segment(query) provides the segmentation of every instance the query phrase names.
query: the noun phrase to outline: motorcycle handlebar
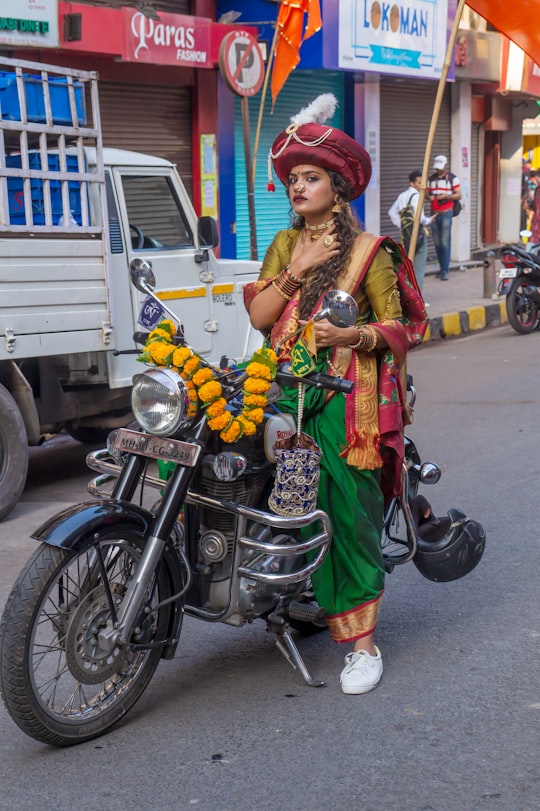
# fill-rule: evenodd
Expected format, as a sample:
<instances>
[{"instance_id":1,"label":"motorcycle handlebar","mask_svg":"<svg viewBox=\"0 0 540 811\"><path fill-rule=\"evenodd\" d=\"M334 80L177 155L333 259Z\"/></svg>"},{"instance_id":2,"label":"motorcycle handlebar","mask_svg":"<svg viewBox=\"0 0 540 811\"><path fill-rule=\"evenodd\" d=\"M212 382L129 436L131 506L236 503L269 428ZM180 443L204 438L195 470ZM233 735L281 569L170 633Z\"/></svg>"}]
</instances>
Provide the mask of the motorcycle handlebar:
<instances>
[{"instance_id":1,"label":"motorcycle handlebar","mask_svg":"<svg viewBox=\"0 0 540 811\"><path fill-rule=\"evenodd\" d=\"M354 388L354 382L349 380L344 379L319 372L309 374L301 378L294 375L290 370L290 365L288 364L283 368L279 368L276 379L278 383L285 385L296 385L301 381L307 385L312 387L319 388L350 394Z\"/></svg>"},{"instance_id":2,"label":"motorcycle handlebar","mask_svg":"<svg viewBox=\"0 0 540 811\"><path fill-rule=\"evenodd\" d=\"M348 380L322 373L312 373L300 378L293 374L291 370L290 364L283 364L278 370L276 378L278 383L292 386L298 384L301 379L306 385L320 389L321 388L338 392L349 394L353 391L354 387L353 381ZM150 333L142 332L135 332L133 335L134 342L139 344L144 345Z\"/></svg>"}]
</instances>

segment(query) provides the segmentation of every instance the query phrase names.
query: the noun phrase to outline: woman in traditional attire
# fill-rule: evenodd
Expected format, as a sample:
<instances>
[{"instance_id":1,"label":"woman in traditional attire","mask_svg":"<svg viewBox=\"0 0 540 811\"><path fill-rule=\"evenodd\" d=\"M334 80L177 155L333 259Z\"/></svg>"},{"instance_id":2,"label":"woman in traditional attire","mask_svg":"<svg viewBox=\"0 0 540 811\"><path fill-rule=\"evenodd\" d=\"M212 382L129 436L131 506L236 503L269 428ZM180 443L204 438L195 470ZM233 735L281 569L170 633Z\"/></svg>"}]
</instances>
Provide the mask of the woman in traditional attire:
<instances>
[{"instance_id":1,"label":"woman in traditional attire","mask_svg":"<svg viewBox=\"0 0 540 811\"><path fill-rule=\"evenodd\" d=\"M398 492L403 454L403 417L405 406L402 382L406 350L421 338L402 317L396 273L400 250L391 242L362 232L348 203L363 193L371 176L371 160L363 147L339 129L308 121L324 121L333 114L337 100L327 93L301 112L293 124L276 138L269 157L287 192L295 218L291 229L279 231L266 253L259 280L245 287L245 301L253 327L266 333L281 362L290 359L298 337L298 329L320 309L325 292L336 287L352 294L360 307L356 326L340 329L325 319L314 323L316 369L351 379L356 384L351 396L305 388L304 425L322 451L318 506L330 515L334 532L329 553L311 581L334 641L353 644L340 677L343 693L364 693L377 686L383 671L381 655L373 640L384 587L384 567L381 544L384 493ZM296 414L298 390L290 387L279 407Z\"/></svg>"}]
</instances>

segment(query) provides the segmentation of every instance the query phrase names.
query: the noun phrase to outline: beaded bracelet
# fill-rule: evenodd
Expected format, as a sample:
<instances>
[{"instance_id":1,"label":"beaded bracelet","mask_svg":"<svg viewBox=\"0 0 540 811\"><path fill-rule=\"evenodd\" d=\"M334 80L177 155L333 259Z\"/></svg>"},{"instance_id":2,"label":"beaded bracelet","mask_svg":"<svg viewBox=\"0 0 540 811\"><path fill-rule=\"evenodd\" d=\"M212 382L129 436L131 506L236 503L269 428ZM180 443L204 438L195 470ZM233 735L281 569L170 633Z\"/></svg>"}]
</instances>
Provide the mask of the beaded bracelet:
<instances>
[{"instance_id":1,"label":"beaded bracelet","mask_svg":"<svg viewBox=\"0 0 540 811\"><path fill-rule=\"evenodd\" d=\"M291 281L295 283L299 286L300 286L304 283L304 279L299 278L295 276L292 272L290 268L290 264L283 269L283 272L287 273Z\"/></svg>"},{"instance_id":2,"label":"beaded bracelet","mask_svg":"<svg viewBox=\"0 0 540 811\"><path fill-rule=\"evenodd\" d=\"M375 347L377 342L377 334L375 330L368 325L360 327L357 327L359 334L359 338L357 343L353 345L347 345L353 350L358 350L368 352L372 351Z\"/></svg>"}]
</instances>

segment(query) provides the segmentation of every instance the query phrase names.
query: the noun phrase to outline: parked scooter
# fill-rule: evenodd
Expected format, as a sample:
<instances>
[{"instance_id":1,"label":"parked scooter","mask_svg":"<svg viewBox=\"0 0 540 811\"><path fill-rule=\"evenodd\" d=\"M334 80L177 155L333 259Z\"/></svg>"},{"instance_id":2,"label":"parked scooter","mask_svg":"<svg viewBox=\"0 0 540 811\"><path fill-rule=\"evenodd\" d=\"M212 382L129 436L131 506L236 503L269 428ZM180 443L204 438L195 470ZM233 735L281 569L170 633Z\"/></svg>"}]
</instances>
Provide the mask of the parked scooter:
<instances>
[{"instance_id":1,"label":"parked scooter","mask_svg":"<svg viewBox=\"0 0 540 811\"><path fill-rule=\"evenodd\" d=\"M311 590L310 575L321 565L330 544L332 531L329 517L318 508L293 518L275 514L267 508L274 481L273 447L277 436L295 432L294 421L269 406L255 435L227 445L210 427L203 409L191 399L185 380L171 368L151 368L134 378L132 404L137 426L112 432L107 449L89 454L88 465L101 474L88 485L96 500L76 505L47 520L33 535L41 544L20 574L8 599L0 627L0 687L9 714L24 732L40 741L63 747L92 739L109 729L132 707L148 685L161 658L173 659L179 641L184 613L207 622L220 622L239 627L258 618L264 620L280 651L311 687L324 684L311 676L292 637L291 628L308 632L325 628L324 618ZM418 498L418 485L438 482L441 472L434 463L422 463L412 440L407 440L401 494L392 500L386 514L383 547L387 570L412 560L423 575L437 582L466 575L481 558L486 536L464 516L448 515L441 523ZM210 380L219 382L232 414L242 409L239 397L247 375L240 369L211 369ZM329 295L325 315L337 325L355 323L354 301L345 293ZM350 393L351 381L314 372L303 379L306 385ZM152 296L153 275L148 264L135 259L131 274L137 287ZM175 463L167 482L155 472L156 459ZM278 385L299 383L287 366L277 371ZM155 504L142 506L149 487L161 492ZM175 345L185 347L182 328L177 324ZM431 533L431 540L419 538L422 522ZM411 385L411 407L416 395Z\"/></svg>"},{"instance_id":2,"label":"parked scooter","mask_svg":"<svg viewBox=\"0 0 540 811\"><path fill-rule=\"evenodd\" d=\"M529 243L526 248L512 244L504 245L501 250L501 256L502 266L499 273L499 279L498 292L499 296L506 296L506 306L509 323L517 333L527 334L539 328L540 324L540 245L533 245Z\"/></svg>"}]
</instances>

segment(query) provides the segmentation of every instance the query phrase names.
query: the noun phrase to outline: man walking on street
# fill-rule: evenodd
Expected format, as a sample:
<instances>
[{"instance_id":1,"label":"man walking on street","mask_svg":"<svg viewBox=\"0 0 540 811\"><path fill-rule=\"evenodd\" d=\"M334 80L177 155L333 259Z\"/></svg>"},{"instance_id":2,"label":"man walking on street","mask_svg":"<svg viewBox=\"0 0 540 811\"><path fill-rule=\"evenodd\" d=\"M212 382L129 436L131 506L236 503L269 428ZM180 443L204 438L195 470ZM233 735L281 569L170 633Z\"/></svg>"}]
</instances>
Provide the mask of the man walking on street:
<instances>
[{"instance_id":1,"label":"man walking on street","mask_svg":"<svg viewBox=\"0 0 540 811\"><path fill-rule=\"evenodd\" d=\"M388 214L394 226L401 230L401 240L406 251L408 254L412 229L418 206L422 172L414 169L409 175L409 187L398 196L389 210ZM421 291L424 279L427 253L427 243L425 227L431 224L435 216L427 218L422 210L414 257L414 263L415 275Z\"/></svg>"},{"instance_id":2,"label":"man walking on street","mask_svg":"<svg viewBox=\"0 0 540 811\"><path fill-rule=\"evenodd\" d=\"M459 180L454 174L449 171L447 156L440 155L435 158L433 165L434 172L428 179L428 198L431 202L431 213L436 216L432 225L432 234L437 254L440 270L438 277L444 281L448 280L448 275L450 259L452 219L454 202L461 199L461 192Z\"/></svg>"}]
</instances>

